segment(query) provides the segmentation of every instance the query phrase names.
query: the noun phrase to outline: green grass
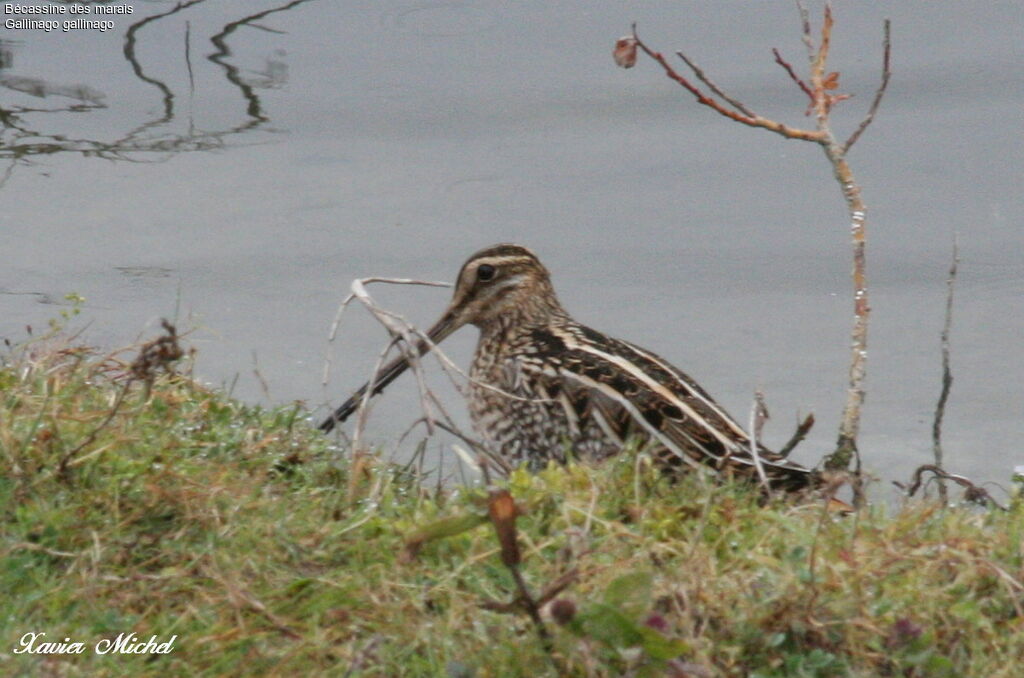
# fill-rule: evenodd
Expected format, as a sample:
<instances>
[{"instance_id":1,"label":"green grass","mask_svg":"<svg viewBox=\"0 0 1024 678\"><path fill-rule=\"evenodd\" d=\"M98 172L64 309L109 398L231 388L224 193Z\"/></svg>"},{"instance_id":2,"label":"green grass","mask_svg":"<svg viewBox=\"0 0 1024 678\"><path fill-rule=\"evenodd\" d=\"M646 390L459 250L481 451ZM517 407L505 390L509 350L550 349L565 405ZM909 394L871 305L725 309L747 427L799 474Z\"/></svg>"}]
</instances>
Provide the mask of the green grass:
<instances>
[{"instance_id":1,"label":"green grass","mask_svg":"<svg viewBox=\"0 0 1024 678\"><path fill-rule=\"evenodd\" d=\"M0 674L54 676L260 675L413 676L544 676L561 671L574 676L1016 676L1024 653L1024 507L1016 500L1008 513L916 502L897 508L876 505L848 518L824 512L820 505L760 504L749 488L688 478L673 485L631 458L596 468L577 466L514 475L506 484L525 514L517 520L523 577L535 595L574 567L579 575L558 597L562 624L543 616L552 644L546 649L527 613L485 610L485 601L509 602L517 590L490 524L426 540L414 557L406 547L409 535L441 531L445 517L486 515L486 492L456 487L443 491L369 455L356 463L309 426L300 407L267 410L235 402L180 375L150 369L130 380L130 363L51 339L11 352L0 371ZM97 655L93 643L133 630L141 639L178 637L168 655ZM87 643L83 655L15 655L21 634L34 631Z\"/></svg>"}]
</instances>

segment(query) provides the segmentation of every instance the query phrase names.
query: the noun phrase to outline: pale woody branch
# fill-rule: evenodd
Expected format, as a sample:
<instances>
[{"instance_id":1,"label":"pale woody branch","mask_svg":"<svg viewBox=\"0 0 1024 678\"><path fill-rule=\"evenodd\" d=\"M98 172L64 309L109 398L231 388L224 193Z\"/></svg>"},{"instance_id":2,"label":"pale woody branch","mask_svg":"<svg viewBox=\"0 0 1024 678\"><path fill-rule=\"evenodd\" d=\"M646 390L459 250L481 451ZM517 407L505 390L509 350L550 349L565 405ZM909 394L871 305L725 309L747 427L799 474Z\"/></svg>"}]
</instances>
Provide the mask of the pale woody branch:
<instances>
[{"instance_id":1,"label":"pale woody branch","mask_svg":"<svg viewBox=\"0 0 1024 678\"><path fill-rule=\"evenodd\" d=\"M807 114L814 113L815 129L800 129L759 115L716 85L695 62L681 52L676 52L711 94L707 93L673 68L660 52L653 50L638 37L635 23L631 35L618 41L615 52L616 62L625 67L634 65L637 48L660 65L667 76L691 93L699 103L732 120L748 126L762 128L789 138L815 142L822 147L830 163L848 208L853 255L853 278L854 324L851 334L851 351L848 388L836 448L825 460L826 470L848 469L851 459L855 462L855 501L862 501L861 489L860 460L857 443L866 369L868 319L870 311L866 278L866 209L860 189L846 160L846 153L872 122L891 78L890 22L886 20L884 26L882 79L868 112L844 144L838 141L831 128L830 115L833 106L850 95L833 93L838 86L839 73L826 71L834 22L830 4L825 5L822 27L816 44L812 35L809 15L801 0L796 0L801 20L803 42L807 47L810 69L809 85L798 77L791 65L783 59L778 50L773 50L775 60L812 102Z\"/></svg>"}]
</instances>

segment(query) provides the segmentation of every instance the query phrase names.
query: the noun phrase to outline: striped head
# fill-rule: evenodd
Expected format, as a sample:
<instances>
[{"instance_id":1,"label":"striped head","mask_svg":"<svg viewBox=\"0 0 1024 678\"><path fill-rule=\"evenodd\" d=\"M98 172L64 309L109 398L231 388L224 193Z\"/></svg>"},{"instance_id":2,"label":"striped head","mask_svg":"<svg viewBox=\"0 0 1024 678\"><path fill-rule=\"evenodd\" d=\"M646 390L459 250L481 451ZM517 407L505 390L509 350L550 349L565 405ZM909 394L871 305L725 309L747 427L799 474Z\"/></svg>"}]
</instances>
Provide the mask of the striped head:
<instances>
[{"instance_id":1,"label":"striped head","mask_svg":"<svg viewBox=\"0 0 1024 678\"><path fill-rule=\"evenodd\" d=\"M545 322L553 316L565 314L556 296L547 270L529 249L515 244L499 244L481 250L468 258L459 271L452 300L443 316L428 333L436 342L465 324L472 324L485 331L492 327L518 323Z\"/></svg>"},{"instance_id":2,"label":"striped head","mask_svg":"<svg viewBox=\"0 0 1024 678\"><path fill-rule=\"evenodd\" d=\"M511 327L546 323L556 317L567 317L555 295L548 272L533 253L524 247L511 244L500 244L479 251L468 259L460 270L451 302L440 318L426 333L428 341L419 341L415 349L417 355L424 355L432 344L438 344L462 326L472 324L481 329L482 334ZM381 368L372 384L364 384L352 397L321 424L321 430L328 431L355 411L369 388L376 395L410 366L404 353Z\"/></svg>"}]
</instances>

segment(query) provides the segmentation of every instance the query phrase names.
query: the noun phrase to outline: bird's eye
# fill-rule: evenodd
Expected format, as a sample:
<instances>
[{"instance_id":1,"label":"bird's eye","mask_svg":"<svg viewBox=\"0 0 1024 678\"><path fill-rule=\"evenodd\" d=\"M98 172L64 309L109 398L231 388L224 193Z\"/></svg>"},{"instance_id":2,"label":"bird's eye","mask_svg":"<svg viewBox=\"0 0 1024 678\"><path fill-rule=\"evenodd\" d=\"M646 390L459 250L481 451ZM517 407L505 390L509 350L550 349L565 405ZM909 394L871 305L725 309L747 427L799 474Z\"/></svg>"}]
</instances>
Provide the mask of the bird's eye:
<instances>
[{"instance_id":1,"label":"bird's eye","mask_svg":"<svg viewBox=\"0 0 1024 678\"><path fill-rule=\"evenodd\" d=\"M486 282L490 281L494 278L496 271L495 266L484 264L477 268L477 277L479 281Z\"/></svg>"}]
</instances>

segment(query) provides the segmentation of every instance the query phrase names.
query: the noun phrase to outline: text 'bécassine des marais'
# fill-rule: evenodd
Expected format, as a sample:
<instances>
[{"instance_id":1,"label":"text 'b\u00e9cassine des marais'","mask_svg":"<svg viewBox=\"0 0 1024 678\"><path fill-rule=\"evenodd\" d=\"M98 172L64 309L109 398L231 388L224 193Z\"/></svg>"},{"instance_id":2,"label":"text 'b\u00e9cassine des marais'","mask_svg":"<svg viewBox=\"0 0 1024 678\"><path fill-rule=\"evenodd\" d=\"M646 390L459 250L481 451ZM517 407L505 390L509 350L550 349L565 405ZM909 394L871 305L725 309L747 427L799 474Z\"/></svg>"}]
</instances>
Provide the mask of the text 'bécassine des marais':
<instances>
[{"instance_id":1,"label":"text 'b\u00e9cassine des marais'","mask_svg":"<svg viewBox=\"0 0 1024 678\"><path fill-rule=\"evenodd\" d=\"M129 5L84 5L80 4L60 5L35 5L4 3L4 15L15 14L34 15L95 14L111 15L126 14L133 14L133 7Z\"/></svg>"},{"instance_id":2,"label":"text 'b\u00e9cassine des marais'","mask_svg":"<svg viewBox=\"0 0 1024 678\"><path fill-rule=\"evenodd\" d=\"M104 32L114 28L114 22L107 20L94 20L81 18L85 15L116 16L133 14L133 6L124 4L95 5L89 4L29 4L3 3L4 17L3 28L17 30L43 30L47 32L60 29L67 31L79 29L94 29ZM61 22L52 20L50 17L71 15L77 18ZM8 18L12 15L26 18Z\"/></svg>"}]
</instances>

